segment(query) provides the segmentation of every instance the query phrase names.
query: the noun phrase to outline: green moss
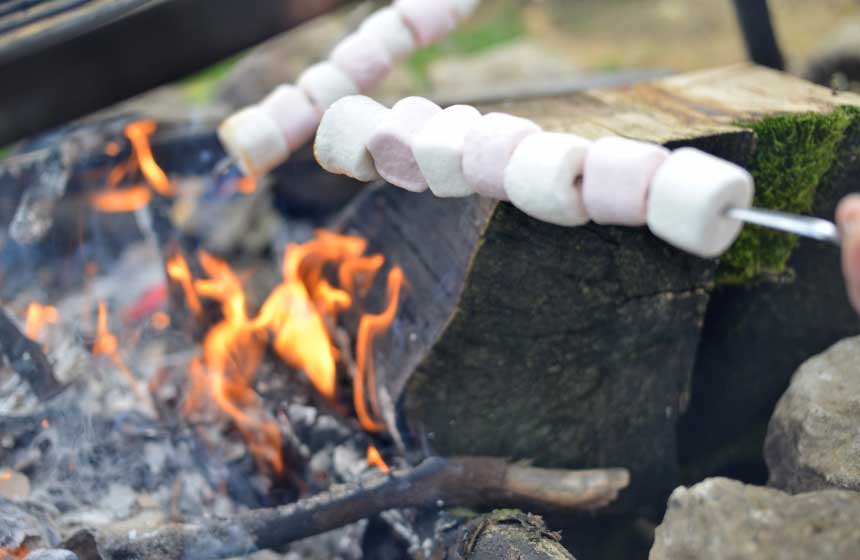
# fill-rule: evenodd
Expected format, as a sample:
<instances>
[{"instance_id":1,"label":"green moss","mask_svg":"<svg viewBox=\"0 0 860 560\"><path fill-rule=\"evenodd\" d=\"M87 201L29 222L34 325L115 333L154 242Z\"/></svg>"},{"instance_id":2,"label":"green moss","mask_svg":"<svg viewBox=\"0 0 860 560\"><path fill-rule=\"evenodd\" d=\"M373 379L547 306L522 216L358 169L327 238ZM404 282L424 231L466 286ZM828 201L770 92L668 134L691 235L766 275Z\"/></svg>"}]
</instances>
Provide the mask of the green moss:
<instances>
[{"instance_id":1,"label":"green moss","mask_svg":"<svg viewBox=\"0 0 860 560\"><path fill-rule=\"evenodd\" d=\"M4 159L11 154L14 148L15 147L11 145L3 147L0 147L0 160Z\"/></svg>"},{"instance_id":2,"label":"green moss","mask_svg":"<svg viewBox=\"0 0 860 560\"><path fill-rule=\"evenodd\" d=\"M526 31L521 16L521 10L512 5L508 5L503 8L491 19L466 26L451 35L445 40L437 44L417 51L408 61L408 67L422 88L429 88L428 70L430 65L437 60L450 56L465 56L472 55L523 36Z\"/></svg>"},{"instance_id":3,"label":"green moss","mask_svg":"<svg viewBox=\"0 0 860 560\"><path fill-rule=\"evenodd\" d=\"M784 115L769 117L753 123L744 122L739 125L754 130L757 138L756 150L749 167L756 183L755 206L799 214L809 213L812 209L817 187L836 161L837 151L849 125L860 117L857 108L842 107L828 115L816 114ZM739 284L784 273L786 265L798 241L795 236L748 226L731 249L721 260L716 280L720 284Z\"/></svg>"}]
</instances>

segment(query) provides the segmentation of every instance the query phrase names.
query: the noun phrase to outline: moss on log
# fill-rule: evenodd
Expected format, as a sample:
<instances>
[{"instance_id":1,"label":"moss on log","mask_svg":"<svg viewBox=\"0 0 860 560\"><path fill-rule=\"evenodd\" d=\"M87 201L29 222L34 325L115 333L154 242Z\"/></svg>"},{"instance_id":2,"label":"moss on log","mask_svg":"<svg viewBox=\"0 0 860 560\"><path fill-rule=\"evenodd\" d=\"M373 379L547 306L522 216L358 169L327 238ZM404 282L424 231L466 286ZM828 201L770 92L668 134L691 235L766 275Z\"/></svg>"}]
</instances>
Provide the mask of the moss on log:
<instances>
[{"instance_id":1,"label":"moss on log","mask_svg":"<svg viewBox=\"0 0 860 560\"><path fill-rule=\"evenodd\" d=\"M734 256L724 260L723 277L748 280L779 269L785 259L804 282L778 284L787 295L784 309L769 305L767 288L716 286L717 262L690 257L657 240L646 229L603 227L562 228L533 220L508 204L477 198L442 200L384 187L372 189L355 201L338 222L343 229L367 236L372 246L402 266L410 283L393 331L377 345L378 379L385 401L398 404L401 415L389 410L387 421L392 429L399 427L415 443L447 455L469 453L528 459L539 465L578 468L622 466L632 470L632 487L622 496L621 508L660 507L680 479L676 429L695 385L695 399L704 403L702 419L743 416L749 411L732 409L720 377L735 375L732 395L744 395L748 383L767 385L767 394L785 383L792 370L768 376L761 364L792 361L826 339L831 343L848 328L847 305L841 291L838 265L822 247L801 243L792 253L792 243L751 228ZM548 130L598 137L613 134L661 143L672 148L690 145L753 169L759 177L759 199L762 204L827 214L850 180L860 176L846 148L858 128L857 110L860 97L832 92L778 72L744 65L685 75L619 89L508 102L481 109L503 111L531 118ZM768 344L759 354L755 372L743 365L767 335L791 348ZM752 325L741 335L732 334L747 321ZM743 404L749 409L764 406L754 399ZM706 373L710 386L692 377ZM758 316L750 318L743 309L757 309ZM809 300L799 308L794 299ZM715 289L719 301L708 300ZM689 432L694 447L696 430Z\"/></svg>"}]
</instances>

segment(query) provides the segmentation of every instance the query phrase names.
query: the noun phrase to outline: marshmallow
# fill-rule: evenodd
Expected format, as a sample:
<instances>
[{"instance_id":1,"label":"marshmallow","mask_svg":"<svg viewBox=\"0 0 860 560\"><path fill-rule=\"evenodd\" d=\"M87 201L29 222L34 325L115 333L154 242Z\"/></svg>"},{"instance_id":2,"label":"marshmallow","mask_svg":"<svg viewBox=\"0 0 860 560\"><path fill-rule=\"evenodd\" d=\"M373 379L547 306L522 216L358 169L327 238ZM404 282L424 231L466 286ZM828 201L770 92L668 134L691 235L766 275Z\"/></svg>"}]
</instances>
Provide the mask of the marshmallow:
<instances>
[{"instance_id":1,"label":"marshmallow","mask_svg":"<svg viewBox=\"0 0 860 560\"><path fill-rule=\"evenodd\" d=\"M585 162L583 186L583 193L585 205L592 220L599 224L631 226L642 226L646 224L648 190L655 172L668 156L670 152L659 145L614 137L606 137L596 141L590 149Z\"/></svg>"},{"instance_id":2,"label":"marshmallow","mask_svg":"<svg viewBox=\"0 0 860 560\"><path fill-rule=\"evenodd\" d=\"M515 149L525 137L542 131L536 124L526 119L500 113L491 113L482 117L467 134L464 147L463 162L463 172L466 180L478 194L507 201L507 196L504 190L504 178L505 170Z\"/></svg>"},{"instance_id":3,"label":"marshmallow","mask_svg":"<svg viewBox=\"0 0 860 560\"><path fill-rule=\"evenodd\" d=\"M384 119L389 110L368 97L360 96L348 96L334 103L323 116L320 126L317 132L314 150L317 161L326 170L333 173L346 175L365 182L375 180L379 178L372 159L367 149L368 142L379 122Z\"/></svg>"},{"instance_id":4,"label":"marshmallow","mask_svg":"<svg viewBox=\"0 0 860 560\"><path fill-rule=\"evenodd\" d=\"M292 85L281 85L271 92L259 105L260 109L276 122L291 151L295 151L305 144L313 135L320 121L321 114L302 90Z\"/></svg>"},{"instance_id":5,"label":"marshmallow","mask_svg":"<svg viewBox=\"0 0 860 560\"><path fill-rule=\"evenodd\" d=\"M362 24L359 29L359 33L371 35L383 43L390 57L395 61L403 60L413 53L417 46L416 39L397 11L390 7L386 7L369 16Z\"/></svg>"},{"instance_id":6,"label":"marshmallow","mask_svg":"<svg viewBox=\"0 0 860 560\"><path fill-rule=\"evenodd\" d=\"M514 152L505 172L505 188L511 202L518 208L527 214L542 221L563 226L579 226L588 222L589 218L584 205L580 188L576 183L582 172L584 162L591 142L575 135L554 133L536 133L525 138Z\"/></svg>"},{"instance_id":7,"label":"marshmallow","mask_svg":"<svg viewBox=\"0 0 860 560\"><path fill-rule=\"evenodd\" d=\"M753 177L743 168L692 148L684 148L673 152L657 171L651 185L648 206L647 224L653 233L665 241L683 250L702 257L709 258L719 256L734 242L741 230L742 223L724 216L725 210L731 207L747 208L751 206L754 192Z\"/></svg>"},{"instance_id":8,"label":"marshmallow","mask_svg":"<svg viewBox=\"0 0 860 560\"><path fill-rule=\"evenodd\" d=\"M465 19L474 14L480 4L480 0L453 0L454 9L460 19Z\"/></svg>"},{"instance_id":9,"label":"marshmallow","mask_svg":"<svg viewBox=\"0 0 860 560\"><path fill-rule=\"evenodd\" d=\"M457 24L457 12L452 0L396 0L393 5L404 21L412 30L420 46L425 47L438 41L454 30Z\"/></svg>"},{"instance_id":10,"label":"marshmallow","mask_svg":"<svg viewBox=\"0 0 860 560\"><path fill-rule=\"evenodd\" d=\"M290 152L287 142L277 122L266 112L257 106L250 106L232 115L221 124L218 129L219 139L229 155L235 160L246 175L253 177L262 177L289 158Z\"/></svg>"},{"instance_id":11,"label":"marshmallow","mask_svg":"<svg viewBox=\"0 0 860 560\"><path fill-rule=\"evenodd\" d=\"M393 61L382 41L369 33L355 33L346 37L335 47L330 56L331 62L345 73L362 92L369 90L385 77L393 66Z\"/></svg>"},{"instance_id":12,"label":"marshmallow","mask_svg":"<svg viewBox=\"0 0 860 560\"><path fill-rule=\"evenodd\" d=\"M414 156L412 148L414 139L422 129L427 121L442 111L440 107L426 99L418 97L408 97L396 103L380 122L370 138L367 147L375 163L378 173L390 183L410 191L419 192L426 190L428 185Z\"/></svg>"},{"instance_id":13,"label":"marshmallow","mask_svg":"<svg viewBox=\"0 0 860 560\"><path fill-rule=\"evenodd\" d=\"M465 139L468 132L481 118L480 112L475 108L464 105L456 105L448 108L432 117L414 139L412 150L421 171L434 195L438 197L464 197L473 194L473 189L466 181L463 174L462 161Z\"/></svg>"},{"instance_id":14,"label":"marshmallow","mask_svg":"<svg viewBox=\"0 0 860 560\"><path fill-rule=\"evenodd\" d=\"M319 110L324 111L341 98L359 93L358 87L346 73L330 62L321 62L310 67L302 73L297 83L298 87L305 92Z\"/></svg>"}]
</instances>

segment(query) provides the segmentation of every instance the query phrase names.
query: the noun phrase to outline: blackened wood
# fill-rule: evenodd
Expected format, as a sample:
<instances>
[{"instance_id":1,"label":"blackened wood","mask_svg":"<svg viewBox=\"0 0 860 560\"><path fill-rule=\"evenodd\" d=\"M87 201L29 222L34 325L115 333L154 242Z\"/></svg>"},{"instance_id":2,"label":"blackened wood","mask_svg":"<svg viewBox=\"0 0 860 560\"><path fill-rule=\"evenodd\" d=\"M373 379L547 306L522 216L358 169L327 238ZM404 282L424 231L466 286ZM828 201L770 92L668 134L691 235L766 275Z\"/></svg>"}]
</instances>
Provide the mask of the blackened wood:
<instances>
[{"instance_id":1,"label":"blackened wood","mask_svg":"<svg viewBox=\"0 0 860 560\"><path fill-rule=\"evenodd\" d=\"M757 64L780 70L785 69L785 62L777 40L767 0L734 0L735 8L750 60Z\"/></svg>"},{"instance_id":2,"label":"blackened wood","mask_svg":"<svg viewBox=\"0 0 860 560\"><path fill-rule=\"evenodd\" d=\"M34 394L41 400L45 400L56 395L62 390L62 386L56 378L52 366L42 350L39 344L26 337L18 328L5 311L0 310L0 359L4 360L13 371L29 384Z\"/></svg>"},{"instance_id":3,"label":"blackened wood","mask_svg":"<svg viewBox=\"0 0 860 560\"><path fill-rule=\"evenodd\" d=\"M262 549L278 549L292 542L349 524L390 509L411 508L435 508L445 506L503 506L526 507L534 510L593 509L611 502L629 482L629 474L622 469L580 472L547 470L508 464L498 458L430 458L413 470L375 477L358 484L334 487L327 493L279 508L253 511L225 520L204 520L192 525L173 525L130 540L127 535L96 535L100 560L206 560L245 555ZM86 543L91 555L93 541L79 534L68 541L65 546L72 548L78 543Z\"/></svg>"}]
</instances>

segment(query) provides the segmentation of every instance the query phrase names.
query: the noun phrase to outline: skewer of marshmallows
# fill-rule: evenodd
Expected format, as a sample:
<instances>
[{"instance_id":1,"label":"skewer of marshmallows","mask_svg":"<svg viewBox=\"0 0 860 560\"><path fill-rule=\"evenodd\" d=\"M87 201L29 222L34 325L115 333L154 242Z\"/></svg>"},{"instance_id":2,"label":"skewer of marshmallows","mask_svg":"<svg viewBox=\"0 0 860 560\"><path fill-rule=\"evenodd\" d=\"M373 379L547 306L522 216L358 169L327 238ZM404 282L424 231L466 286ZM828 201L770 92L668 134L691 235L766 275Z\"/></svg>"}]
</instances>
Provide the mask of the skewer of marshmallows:
<instances>
[{"instance_id":1,"label":"skewer of marshmallows","mask_svg":"<svg viewBox=\"0 0 860 560\"><path fill-rule=\"evenodd\" d=\"M419 48L429 46L445 37L477 9L480 0L396 0L392 5L379 10L367 18L355 33L350 34L334 47L328 60L311 66L299 78L296 85L282 84L258 104L244 108L224 121L218 131L221 142L246 175L259 178L283 163L312 137L324 112L339 99L367 91L385 78L394 64L406 58Z\"/></svg>"},{"instance_id":2,"label":"skewer of marshmallows","mask_svg":"<svg viewBox=\"0 0 860 560\"><path fill-rule=\"evenodd\" d=\"M401 100L390 109L364 96L350 96L333 103L323 117L316 135L315 156L324 169L365 181L381 178L398 187L418 193L429 188L438 197L459 197L478 194L508 201L535 219L563 226L580 226L592 221L603 225L648 226L657 237L687 252L706 258L717 257L730 247L742 229L742 223L726 216L728 208L750 208L754 192L753 178L744 168L690 147L671 152L659 145L612 136L593 141L575 135L547 132L529 120L502 113L481 114L473 107L458 105L443 109L426 99L412 97Z\"/></svg>"}]
</instances>

